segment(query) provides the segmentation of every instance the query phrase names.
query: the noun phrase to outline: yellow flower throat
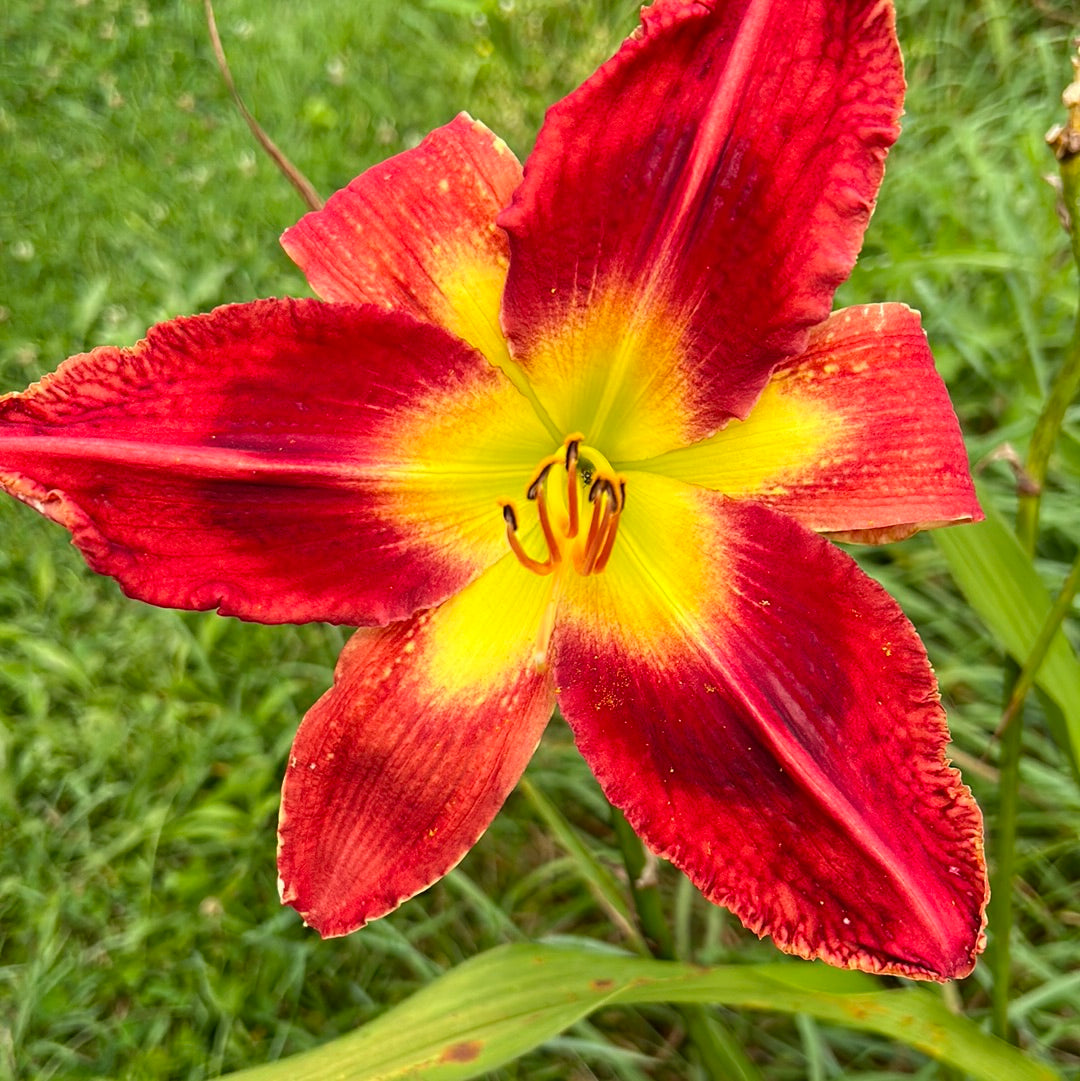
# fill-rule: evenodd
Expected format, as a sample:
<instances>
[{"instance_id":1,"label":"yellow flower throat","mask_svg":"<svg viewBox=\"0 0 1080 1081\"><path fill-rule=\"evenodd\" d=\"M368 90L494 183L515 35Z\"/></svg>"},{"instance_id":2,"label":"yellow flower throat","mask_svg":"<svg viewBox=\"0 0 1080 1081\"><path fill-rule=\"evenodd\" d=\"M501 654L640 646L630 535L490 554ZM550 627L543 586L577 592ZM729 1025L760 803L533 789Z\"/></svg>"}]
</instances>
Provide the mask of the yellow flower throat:
<instances>
[{"instance_id":1,"label":"yellow flower throat","mask_svg":"<svg viewBox=\"0 0 1080 1081\"><path fill-rule=\"evenodd\" d=\"M521 564L539 576L572 566L581 575L597 574L604 570L612 553L626 496L626 483L599 451L583 443L584 436L575 432L566 438L561 450L541 460L526 491L527 498L535 503L547 550L546 559L534 559L525 551L517 534L519 523L514 503L507 501L501 503L509 545Z\"/></svg>"}]
</instances>

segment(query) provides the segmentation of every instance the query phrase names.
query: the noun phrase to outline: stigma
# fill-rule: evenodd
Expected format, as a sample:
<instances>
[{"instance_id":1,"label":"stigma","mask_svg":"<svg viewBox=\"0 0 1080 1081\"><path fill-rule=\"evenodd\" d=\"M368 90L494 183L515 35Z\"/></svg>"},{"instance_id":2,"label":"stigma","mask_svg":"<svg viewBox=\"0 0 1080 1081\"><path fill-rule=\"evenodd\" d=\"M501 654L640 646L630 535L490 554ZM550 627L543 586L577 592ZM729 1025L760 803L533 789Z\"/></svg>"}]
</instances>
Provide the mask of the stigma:
<instances>
[{"instance_id":1,"label":"stigma","mask_svg":"<svg viewBox=\"0 0 1080 1081\"><path fill-rule=\"evenodd\" d=\"M510 500L501 504L509 546L521 564L534 573L544 576L568 567L585 576L601 573L607 565L613 550L626 498L626 479L615 473L607 459L594 448L584 445L584 435L576 433L567 437L561 450L541 460L526 490L526 498L535 505L546 549L541 558L534 558L525 550L518 535L519 521L516 508Z\"/></svg>"}]
</instances>

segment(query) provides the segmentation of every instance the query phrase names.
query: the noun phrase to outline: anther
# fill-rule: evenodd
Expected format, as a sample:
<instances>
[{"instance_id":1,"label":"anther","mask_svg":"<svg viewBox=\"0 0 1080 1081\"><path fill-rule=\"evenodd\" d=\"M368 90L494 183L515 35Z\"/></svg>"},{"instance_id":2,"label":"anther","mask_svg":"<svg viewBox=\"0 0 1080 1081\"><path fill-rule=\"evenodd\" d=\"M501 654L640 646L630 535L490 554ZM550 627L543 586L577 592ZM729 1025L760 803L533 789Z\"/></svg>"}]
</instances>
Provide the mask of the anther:
<instances>
[{"instance_id":1,"label":"anther","mask_svg":"<svg viewBox=\"0 0 1080 1081\"><path fill-rule=\"evenodd\" d=\"M536 500L541 489L554 463L548 460L540 469L527 489L527 498L531 501Z\"/></svg>"},{"instance_id":2,"label":"anther","mask_svg":"<svg viewBox=\"0 0 1080 1081\"><path fill-rule=\"evenodd\" d=\"M549 456L542 460L533 475L527 489L527 498L534 500L553 465L560 464L562 460L562 455L555 454Z\"/></svg>"}]
</instances>

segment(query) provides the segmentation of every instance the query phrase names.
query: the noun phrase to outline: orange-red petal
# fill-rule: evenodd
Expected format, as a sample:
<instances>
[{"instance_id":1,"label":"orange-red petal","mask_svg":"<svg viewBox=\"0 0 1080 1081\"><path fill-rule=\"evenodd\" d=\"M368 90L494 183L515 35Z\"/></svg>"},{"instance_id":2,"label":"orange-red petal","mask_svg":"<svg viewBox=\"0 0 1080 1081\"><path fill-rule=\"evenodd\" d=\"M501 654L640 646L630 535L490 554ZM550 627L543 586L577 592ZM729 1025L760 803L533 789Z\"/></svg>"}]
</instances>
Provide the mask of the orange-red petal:
<instances>
[{"instance_id":1,"label":"orange-red petal","mask_svg":"<svg viewBox=\"0 0 1080 1081\"><path fill-rule=\"evenodd\" d=\"M898 539L924 527L981 519L959 426L945 387L936 369L917 313L898 303L844 308L812 330L806 351L778 367L745 421L734 421L710 439L640 464L642 468L771 506L814 530L862 541Z\"/></svg>"},{"instance_id":2,"label":"orange-red petal","mask_svg":"<svg viewBox=\"0 0 1080 1081\"><path fill-rule=\"evenodd\" d=\"M482 834L521 775L538 742L555 702L549 676L535 663L534 649L550 595L550 581L528 573L510 555L445 605L384 629L359 631L339 659L334 686L305 716L294 743L282 792L279 857L282 898L324 936L343 935L388 912L450 871Z\"/></svg>"},{"instance_id":3,"label":"orange-red petal","mask_svg":"<svg viewBox=\"0 0 1080 1081\"><path fill-rule=\"evenodd\" d=\"M831 543L765 507L737 502L664 478L628 474L625 516L612 561L604 575L566 583L552 660L560 706L604 790L653 850L680 866L709 899L731 908L749 928L799 956L872 971L938 979L966 975L982 946L986 884L979 810L944 754L949 733L924 648L894 601Z\"/></svg>"},{"instance_id":4,"label":"orange-red petal","mask_svg":"<svg viewBox=\"0 0 1080 1081\"><path fill-rule=\"evenodd\" d=\"M499 327L499 308L508 262L507 236L494 223L521 180L521 167L509 147L482 124L463 113L448 124L430 133L419 146L370 168L329 199L323 209L308 214L282 235L282 243L320 297L335 301L378 304L442 326L483 352L494 363L503 365L507 351Z\"/></svg>"},{"instance_id":5,"label":"orange-red petal","mask_svg":"<svg viewBox=\"0 0 1080 1081\"><path fill-rule=\"evenodd\" d=\"M583 86L550 110L513 202L498 220L510 235L511 261L502 313L512 350L561 430L579 430L614 457L647 457L712 434L730 415L745 416L777 362L804 349L808 329L827 317L834 291L854 263L882 176L885 153L897 134L904 84L891 4L882 0L729 0L723 3L663 0L644 11L641 30ZM612 356L611 323L622 324L628 337Z\"/></svg>"},{"instance_id":6,"label":"orange-red petal","mask_svg":"<svg viewBox=\"0 0 1080 1081\"><path fill-rule=\"evenodd\" d=\"M206 315L158 325L133 349L103 348L71 359L25 392L0 398L0 486L67 528L93 569L116 577L128 594L162 606L209 609L264 622L334 621L369 625L401 618L450 596L505 554L505 531L496 501L523 484L550 441L522 396L479 354L437 327L370 307L281 300L229 306Z\"/></svg>"}]
</instances>

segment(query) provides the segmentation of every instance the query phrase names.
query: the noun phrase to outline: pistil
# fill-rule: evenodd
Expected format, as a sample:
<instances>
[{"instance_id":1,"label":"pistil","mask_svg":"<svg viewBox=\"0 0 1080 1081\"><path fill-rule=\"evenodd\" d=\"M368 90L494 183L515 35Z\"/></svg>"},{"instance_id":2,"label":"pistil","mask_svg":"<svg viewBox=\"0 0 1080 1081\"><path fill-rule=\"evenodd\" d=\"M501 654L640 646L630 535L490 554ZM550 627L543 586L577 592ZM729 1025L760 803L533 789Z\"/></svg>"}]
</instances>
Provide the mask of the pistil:
<instances>
[{"instance_id":1,"label":"pistil","mask_svg":"<svg viewBox=\"0 0 1080 1081\"><path fill-rule=\"evenodd\" d=\"M566 535L569 540L577 537L579 526L577 480L578 447L580 443L576 440L567 441L565 461L567 473L568 511L568 526Z\"/></svg>"}]
</instances>

